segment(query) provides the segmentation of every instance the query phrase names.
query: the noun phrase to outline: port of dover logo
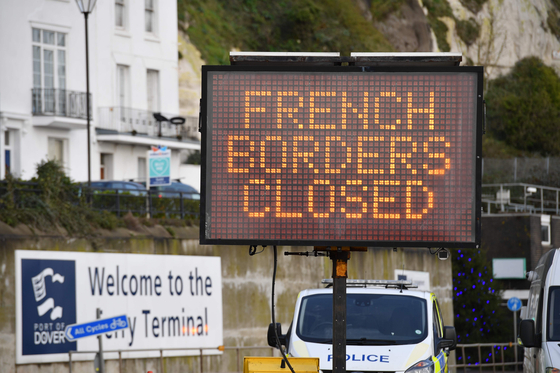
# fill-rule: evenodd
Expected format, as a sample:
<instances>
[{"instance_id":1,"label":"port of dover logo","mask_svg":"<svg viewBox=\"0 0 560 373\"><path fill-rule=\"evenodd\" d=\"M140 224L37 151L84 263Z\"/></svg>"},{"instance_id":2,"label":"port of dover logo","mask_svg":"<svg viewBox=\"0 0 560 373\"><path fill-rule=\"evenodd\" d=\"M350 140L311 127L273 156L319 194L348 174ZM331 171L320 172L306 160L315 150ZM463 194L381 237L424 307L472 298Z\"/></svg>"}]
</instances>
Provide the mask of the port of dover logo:
<instances>
[{"instance_id":1,"label":"port of dover logo","mask_svg":"<svg viewBox=\"0 0 560 373\"><path fill-rule=\"evenodd\" d=\"M76 342L67 341L64 334L65 326L76 323L76 296L75 273L75 262L71 260L48 260L22 259L22 284L21 288L22 306L22 355L28 355L66 353L71 350L76 350Z\"/></svg>"}]
</instances>

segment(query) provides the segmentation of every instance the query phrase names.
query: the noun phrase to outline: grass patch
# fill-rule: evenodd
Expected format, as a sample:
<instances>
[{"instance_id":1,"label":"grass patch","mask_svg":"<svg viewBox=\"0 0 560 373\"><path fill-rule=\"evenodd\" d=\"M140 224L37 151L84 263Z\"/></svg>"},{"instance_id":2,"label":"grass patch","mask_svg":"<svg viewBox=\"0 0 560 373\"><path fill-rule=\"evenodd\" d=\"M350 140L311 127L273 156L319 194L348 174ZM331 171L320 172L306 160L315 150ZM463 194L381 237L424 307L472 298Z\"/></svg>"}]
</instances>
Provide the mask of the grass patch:
<instances>
[{"instance_id":1,"label":"grass patch","mask_svg":"<svg viewBox=\"0 0 560 373\"><path fill-rule=\"evenodd\" d=\"M407 1L405 0L394 0L390 1L382 0L371 0L370 11L372 15L373 20L378 21L382 21L390 15L400 10L401 6Z\"/></svg>"},{"instance_id":2,"label":"grass patch","mask_svg":"<svg viewBox=\"0 0 560 373\"><path fill-rule=\"evenodd\" d=\"M229 64L229 51L235 49L249 51L288 51L292 52L315 51L338 51L344 54L357 51L393 51L393 47L371 23L365 20L359 7L352 1L343 2L336 0L290 0L268 1L246 0L178 0L179 24L189 36L194 45L201 51L202 57L208 64Z\"/></svg>"}]
</instances>

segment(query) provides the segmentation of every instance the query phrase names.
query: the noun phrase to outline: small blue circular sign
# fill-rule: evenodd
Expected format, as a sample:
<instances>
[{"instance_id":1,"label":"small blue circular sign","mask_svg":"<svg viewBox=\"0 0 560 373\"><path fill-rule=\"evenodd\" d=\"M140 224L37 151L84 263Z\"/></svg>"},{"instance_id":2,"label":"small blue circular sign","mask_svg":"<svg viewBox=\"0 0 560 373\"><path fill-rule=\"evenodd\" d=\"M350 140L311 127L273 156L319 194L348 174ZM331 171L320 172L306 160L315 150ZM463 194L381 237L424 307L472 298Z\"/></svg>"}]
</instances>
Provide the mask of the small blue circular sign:
<instances>
[{"instance_id":1,"label":"small blue circular sign","mask_svg":"<svg viewBox=\"0 0 560 373\"><path fill-rule=\"evenodd\" d=\"M507 303L507 306L509 310L514 312L520 310L522 305L522 303L520 299L516 297L513 297L509 299Z\"/></svg>"}]
</instances>

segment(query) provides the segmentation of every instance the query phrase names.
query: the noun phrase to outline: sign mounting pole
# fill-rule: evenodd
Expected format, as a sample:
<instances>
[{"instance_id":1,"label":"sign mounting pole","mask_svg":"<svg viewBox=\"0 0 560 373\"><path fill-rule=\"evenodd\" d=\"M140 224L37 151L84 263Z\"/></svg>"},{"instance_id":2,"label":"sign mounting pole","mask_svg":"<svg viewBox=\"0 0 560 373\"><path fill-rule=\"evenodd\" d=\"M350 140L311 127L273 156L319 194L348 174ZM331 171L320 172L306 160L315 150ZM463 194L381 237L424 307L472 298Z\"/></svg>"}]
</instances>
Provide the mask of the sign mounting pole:
<instances>
[{"instance_id":1,"label":"sign mounting pole","mask_svg":"<svg viewBox=\"0 0 560 373\"><path fill-rule=\"evenodd\" d=\"M103 334L100 334L99 336L98 334L99 350L98 354L99 358L99 373L105 373L104 359L103 356L103 347L102 340ZM96 318L99 319L101 318L102 311L99 307L96 310Z\"/></svg>"},{"instance_id":2,"label":"sign mounting pole","mask_svg":"<svg viewBox=\"0 0 560 373\"><path fill-rule=\"evenodd\" d=\"M333 265L333 271L332 275L333 281L333 349L333 373L344 373L346 370L346 311L347 297L346 290L347 268L347 262L350 257L350 253L349 248L343 248L339 247L335 250L330 250L330 255Z\"/></svg>"}]
</instances>

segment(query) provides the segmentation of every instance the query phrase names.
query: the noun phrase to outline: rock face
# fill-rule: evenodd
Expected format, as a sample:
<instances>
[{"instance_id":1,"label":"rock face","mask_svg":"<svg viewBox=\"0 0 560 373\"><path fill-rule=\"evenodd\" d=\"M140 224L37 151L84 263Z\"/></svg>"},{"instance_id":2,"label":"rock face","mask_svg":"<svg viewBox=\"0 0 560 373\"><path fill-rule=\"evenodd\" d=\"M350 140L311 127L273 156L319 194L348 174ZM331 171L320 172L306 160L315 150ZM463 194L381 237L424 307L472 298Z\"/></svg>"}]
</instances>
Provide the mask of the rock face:
<instances>
[{"instance_id":1,"label":"rock face","mask_svg":"<svg viewBox=\"0 0 560 373\"><path fill-rule=\"evenodd\" d=\"M448 29L446 37L452 52L462 52L464 63L484 66L486 78L491 79L508 72L518 60L531 56L537 56L560 72L560 60L553 57L556 51L560 59L560 42L547 23L551 12L558 14L558 9L548 0L487 0L476 14L463 5L460 0L443 0L448 2L454 17L442 17L438 19L445 23ZM406 52L439 51L437 43L426 16L429 12L421 0L406 0L400 8L379 22L373 21L375 25L393 45L397 51ZM479 28L479 37L469 45L459 37L456 22L474 20ZM359 0L362 8L369 9L369 0Z\"/></svg>"},{"instance_id":2,"label":"rock face","mask_svg":"<svg viewBox=\"0 0 560 373\"><path fill-rule=\"evenodd\" d=\"M476 14L463 5L462 0L442 0L448 3L452 11L453 17L443 17L439 18L448 28L446 39L451 48L451 52L460 52L463 56L463 64L481 65L485 67L485 79L492 79L509 71L518 60L530 56L537 56L560 73L560 43L558 37L549 28L549 16L556 15L556 22L559 23L560 14L550 0L487 0ZM434 33L430 27L427 8L421 0L403 0L401 7L381 21L372 20L370 0L355 0L361 8L365 18L373 23L393 45L396 51L405 52L439 52ZM179 49L182 57L179 63L180 108L183 115L198 115L201 80L201 67L204 63L199 52L184 33L179 32ZM468 44L459 37L457 30L457 21L475 21L479 30L478 38Z\"/></svg>"},{"instance_id":3,"label":"rock face","mask_svg":"<svg viewBox=\"0 0 560 373\"><path fill-rule=\"evenodd\" d=\"M397 15L396 13L390 14L387 18L380 22L374 22L375 27L384 35L397 51L402 52L430 52L434 50L435 44L435 40L432 36L431 30L426 16L423 9L417 0L407 0L402 6Z\"/></svg>"},{"instance_id":4,"label":"rock face","mask_svg":"<svg viewBox=\"0 0 560 373\"><path fill-rule=\"evenodd\" d=\"M552 33L547 24L549 12L556 11L548 0L489 0L483 6L480 12L474 14L464 7L459 0L448 0L455 17L460 20L474 18L480 26L480 36L471 46L467 46L457 35L454 25L454 20L449 19L445 20L450 30L448 34L448 40L453 51L462 53L464 57L468 57L476 65L484 65L486 78L494 78L509 71L512 66L519 60L529 56L538 56L548 65L553 66L557 71L560 67L560 60L553 59L553 53L560 50L560 43L557 37Z\"/></svg>"}]
</instances>

